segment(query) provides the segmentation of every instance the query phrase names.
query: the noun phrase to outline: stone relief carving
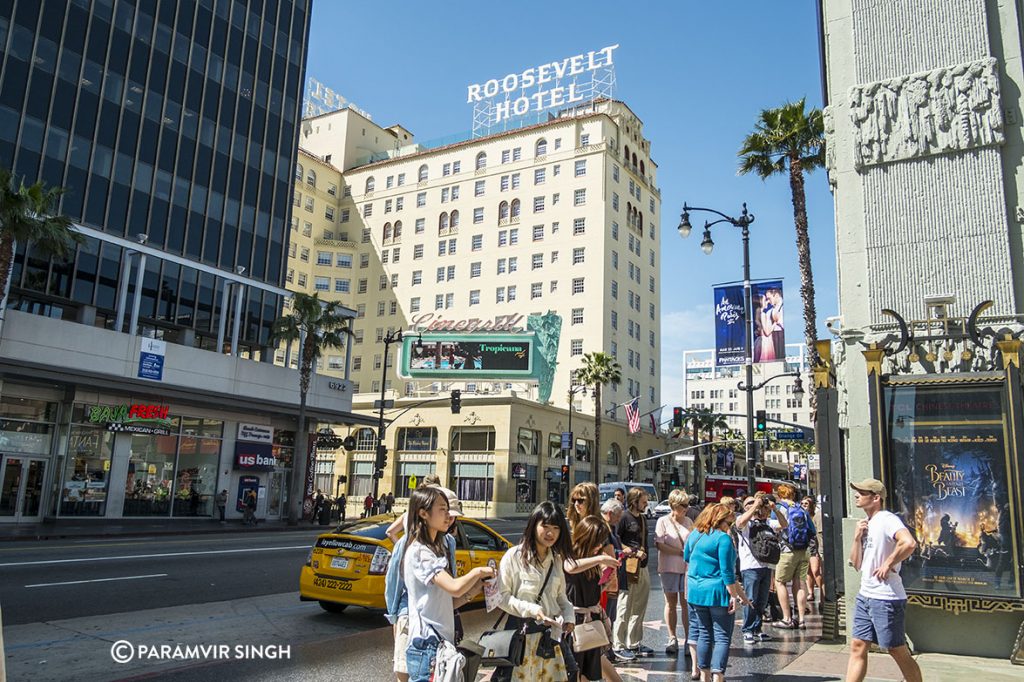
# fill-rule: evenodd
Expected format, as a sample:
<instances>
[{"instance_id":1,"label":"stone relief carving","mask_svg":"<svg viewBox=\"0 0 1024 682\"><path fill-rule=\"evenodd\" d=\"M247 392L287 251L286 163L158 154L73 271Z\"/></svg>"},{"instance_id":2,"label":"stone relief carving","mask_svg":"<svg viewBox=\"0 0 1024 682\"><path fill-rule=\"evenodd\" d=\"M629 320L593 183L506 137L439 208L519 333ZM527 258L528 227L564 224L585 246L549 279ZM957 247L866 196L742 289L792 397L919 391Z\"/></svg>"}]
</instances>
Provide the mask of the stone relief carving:
<instances>
[{"instance_id":1,"label":"stone relief carving","mask_svg":"<svg viewBox=\"0 0 1024 682\"><path fill-rule=\"evenodd\" d=\"M851 87L848 93L851 117L854 127L854 162L858 171L868 166L1005 143L996 58L986 59Z\"/></svg>"},{"instance_id":2,"label":"stone relief carving","mask_svg":"<svg viewBox=\"0 0 1024 682\"><path fill-rule=\"evenodd\" d=\"M836 142L835 133L835 127L834 108L830 105L823 108L823 124L825 140L825 167L830 187L834 189L837 185L836 168L836 159L835 146Z\"/></svg>"}]
</instances>

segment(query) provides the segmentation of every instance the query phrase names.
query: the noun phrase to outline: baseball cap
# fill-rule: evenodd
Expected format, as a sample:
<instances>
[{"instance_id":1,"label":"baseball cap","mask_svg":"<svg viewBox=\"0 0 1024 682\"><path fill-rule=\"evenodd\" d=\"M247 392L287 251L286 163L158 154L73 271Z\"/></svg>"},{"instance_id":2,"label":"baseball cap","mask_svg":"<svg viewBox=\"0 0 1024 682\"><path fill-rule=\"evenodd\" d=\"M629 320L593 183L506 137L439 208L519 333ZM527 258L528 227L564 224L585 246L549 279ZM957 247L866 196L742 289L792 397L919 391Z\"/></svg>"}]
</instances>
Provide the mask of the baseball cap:
<instances>
[{"instance_id":1,"label":"baseball cap","mask_svg":"<svg viewBox=\"0 0 1024 682\"><path fill-rule=\"evenodd\" d=\"M867 492L877 494L884 498L886 495L886 490L884 484L877 479L869 478L858 482L852 482L850 485L851 488L862 492Z\"/></svg>"},{"instance_id":2,"label":"baseball cap","mask_svg":"<svg viewBox=\"0 0 1024 682\"><path fill-rule=\"evenodd\" d=\"M464 516L461 502L456 493L450 489L442 486L436 486L444 493L448 501L449 511L449 516Z\"/></svg>"}]
</instances>

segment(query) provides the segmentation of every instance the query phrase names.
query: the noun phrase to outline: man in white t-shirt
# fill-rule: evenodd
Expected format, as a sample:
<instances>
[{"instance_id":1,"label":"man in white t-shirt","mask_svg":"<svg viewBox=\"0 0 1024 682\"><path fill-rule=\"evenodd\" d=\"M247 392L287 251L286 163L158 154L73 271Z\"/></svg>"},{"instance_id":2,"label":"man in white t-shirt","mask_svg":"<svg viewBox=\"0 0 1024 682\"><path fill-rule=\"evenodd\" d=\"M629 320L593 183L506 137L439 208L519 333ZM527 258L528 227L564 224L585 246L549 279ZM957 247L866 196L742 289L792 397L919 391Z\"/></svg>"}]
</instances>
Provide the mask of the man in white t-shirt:
<instances>
[{"instance_id":1,"label":"man in white t-shirt","mask_svg":"<svg viewBox=\"0 0 1024 682\"><path fill-rule=\"evenodd\" d=\"M872 642L887 650L896 662L907 682L921 682L922 674L906 643L905 630L905 611L907 599L899 572L903 561L912 555L916 548L917 542L898 516L881 508L886 492L884 485L877 479L867 479L853 484L855 506L867 513L867 518L858 522L850 554L850 565L862 574L860 589L856 601L851 649L846 680L850 682L862 682L866 677L869 647Z\"/></svg>"}]
</instances>

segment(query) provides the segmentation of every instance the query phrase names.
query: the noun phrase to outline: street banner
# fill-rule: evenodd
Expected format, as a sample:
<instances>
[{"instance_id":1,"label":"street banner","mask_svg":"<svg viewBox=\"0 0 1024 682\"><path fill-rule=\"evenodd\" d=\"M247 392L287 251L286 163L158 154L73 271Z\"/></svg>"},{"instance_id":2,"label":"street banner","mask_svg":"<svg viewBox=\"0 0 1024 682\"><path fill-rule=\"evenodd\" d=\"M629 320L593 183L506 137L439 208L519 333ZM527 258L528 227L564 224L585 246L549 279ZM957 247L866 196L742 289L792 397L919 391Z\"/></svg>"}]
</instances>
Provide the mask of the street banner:
<instances>
[{"instance_id":1,"label":"street banner","mask_svg":"<svg viewBox=\"0 0 1024 682\"><path fill-rule=\"evenodd\" d=\"M752 285L754 327L754 336L752 346L754 363L763 363L785 360L785 343L782 284L778 279L774 281L758 282Z\"/></svg>"},{"instance_id":2,"label":"street banner","mask_svg":"<svg viewBox=\"0 0 1024 682\"><path fill-rule=\"evenodd\" d=\"M744 350L745 344L743 290L742 284L716 287L714 293L716 350L716 366L742 365L744 361Z\"/></svg>"},{"instance_id":3,"label":"street banner","mask_svg":"<svg viewBox=\"0 0 1024 682\"><path fill-rule=\"evenodd\" d=\"M772 280L752 283L753 315L752 359L755 364L785 360L785 343L782 280ZM739 283L714 287L716 347L716 366L743 365L745 357L746 330L744 324L744 289Z\"/></svg>"}]
</instances>

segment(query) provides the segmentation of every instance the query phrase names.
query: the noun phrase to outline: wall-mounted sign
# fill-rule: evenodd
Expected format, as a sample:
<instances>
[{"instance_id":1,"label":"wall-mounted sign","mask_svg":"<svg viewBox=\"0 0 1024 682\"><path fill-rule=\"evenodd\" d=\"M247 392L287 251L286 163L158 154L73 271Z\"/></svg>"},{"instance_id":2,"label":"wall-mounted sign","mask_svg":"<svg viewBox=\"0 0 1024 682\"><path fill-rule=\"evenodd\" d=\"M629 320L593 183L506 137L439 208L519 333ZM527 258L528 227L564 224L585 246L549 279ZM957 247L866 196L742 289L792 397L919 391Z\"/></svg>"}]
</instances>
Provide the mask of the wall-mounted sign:
<instances>
[{"instance_id":1,"label":"wall-mounted sign","mask_svg":"<svg viewBox=\"0 0 1024 682\"><path fill-rule=\"evenodd\" d=\"M144 435L171 435L174 425L169 416L169 407L152 404L121 404L119 405L100 405L92 406L89 411L89 422L106 424L107 430L114 432L123 432Z\"/></svg>"},{"instance_id":2,"label":"wall-mounted sign","mask_svg":"<svg viewBox=\"0 0 1024 682\"><path fill-rule=\"evenodd\" d=\"M141 378L158 381L162 381L162 374L166 349L166 341L148 338L141 339L141 346L137 376Z\"/></svg>"},{"instance_id":3,"label":"wall-mounted sign","mask_svg":"<svg viewBox=\"0 0 1024 682\"><path fill-rule=\"evenodd\" d=\"M242 441L260 443L273 443L274 428L270 426L246 423L238 423L237 440Z\"/></svg>"},{"instance_id":4,"label":"wall-mounted sign","mask_svg":"<svg viewBox=\"0 0 1024 682\"><path fill-rule=\"evenodd\" d=\"M523 463L513 463L511 466L511 477L514 479L523 479L527 478L527 465Z\"/></svg>"},{"instance_id":5,"label":"wall-mounted sign","mask_svg":"<svg viewBox=\"0 0 1024 682\"><path fill-rule=\"evenodd\" d=\"M480 332L497 332L508 333L523 332L523 315L498 315L488 321L480 318L454 319L443 319L435 313L423 313L411 317L411 328L426 332L463 332L467 333Z\"/></svg>"},{"instance_id":6,"label":"wall-mounted sign","mask_svg":"<svg viewBox=\"0 0 1024 682\"><path fill-rule=\"evenodd\" d=\"M273 453L273 445L268 443L254 443L237 441L235 445L235 468L244 470L257 471L272 471L278 466L278 462Z\"/></svg>"},{"instance_id":7,"label":"wall-mounted sign","mask_svg":"<svg viewBox=\"0 0 1024 682\"><path fill-rule=\"evenodd\" d=\"M533 373L533 350L534 340L532 335L423 335L422 339L407 335L403 342L400 366L400 375L411 378L462 378L468 380L474 379L531 378Z\"/></svg>"}]
</instances>

